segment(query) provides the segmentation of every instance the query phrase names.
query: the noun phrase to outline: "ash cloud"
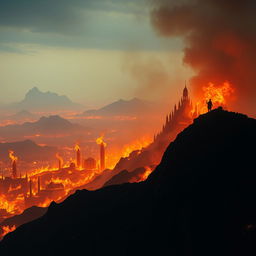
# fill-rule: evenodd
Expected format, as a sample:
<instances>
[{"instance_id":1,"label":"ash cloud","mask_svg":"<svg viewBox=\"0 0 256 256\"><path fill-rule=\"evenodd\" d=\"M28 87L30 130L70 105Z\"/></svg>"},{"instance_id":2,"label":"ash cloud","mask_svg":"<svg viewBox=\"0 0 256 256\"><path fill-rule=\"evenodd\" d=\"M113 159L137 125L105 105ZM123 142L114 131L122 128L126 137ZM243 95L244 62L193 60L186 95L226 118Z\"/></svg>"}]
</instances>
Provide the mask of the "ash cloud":
<instances>
[{"instance_id":1,"label":"ash cloud","mask_svg":"<svg viewBox=\"0 0 256 256\"><path fill-rule=\"evenodd\" d=\"M175 1L159 0L153 2L153 8L151 14L151 22L157 30L160 35L166 37L183 37L185 46L184 49L184 63L193 68L197 74L191 80L191 82L194 94L197 95L201 92L201 88L210 82L218 84L228 81L232 83L235 88L237 100L239 100L237 107L233 106L236 110L241 110L252 113L255 106L254 100L256 95L256 74L255 70L256 60L256 17L255 12L256 8L256 4L254 0L239 0L235 1L225 0L199 0Z\"/></svg>"},{"instance_id":2,"label":"ash cloud","mask_svg":"<svg viewBox=\"0 0 256 256\"><path fill-rule=\"evenodd\" d=\"M145 98L152 100L158 100L157 95L162 95L169 89L170 79L169 74L165 68L165 66L162 61L157 58L153 56L149 56L145 57L142 53L134 52L125 54L122 69L126 72L136 81L137 85L134 91L134 93L137 97L145 99ZM162 86L159 89L159 84Z\"/></svg>"}]
</instances>

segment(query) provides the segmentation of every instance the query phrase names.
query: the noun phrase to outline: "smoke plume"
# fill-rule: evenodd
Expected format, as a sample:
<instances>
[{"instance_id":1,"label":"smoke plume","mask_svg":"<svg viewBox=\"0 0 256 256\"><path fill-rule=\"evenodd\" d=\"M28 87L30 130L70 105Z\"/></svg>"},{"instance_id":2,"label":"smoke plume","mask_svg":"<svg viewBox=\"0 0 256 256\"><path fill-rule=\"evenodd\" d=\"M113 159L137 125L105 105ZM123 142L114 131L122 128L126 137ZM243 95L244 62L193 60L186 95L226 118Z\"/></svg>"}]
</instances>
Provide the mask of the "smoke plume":
<instances>
[{"instance_id":1,"label":"smoke plume","mask_svg":"<svg viewBox=\"0 0 256 256\"><path fill-rule=\"evenodd\" d=\"M253 0L238 0L234 1L226 0L193 0L175 1L159 0L153 2L154 6L151 13L151 21L154 26L161 35L167 37L182 37L184 40L184 63L193 68L196 74L191 80L192 87L194 95L200 95L203 86L211 82L217 85L223 84L223 82L228 81L235 87L236 97L236 105L231 107L237 110L246 111L251 114L255 114L253 110L255 106L254 100L256 95L256 74L255 70L256 62L256 17L255 12L256 2Z\"/></svg>"}]
</instances>

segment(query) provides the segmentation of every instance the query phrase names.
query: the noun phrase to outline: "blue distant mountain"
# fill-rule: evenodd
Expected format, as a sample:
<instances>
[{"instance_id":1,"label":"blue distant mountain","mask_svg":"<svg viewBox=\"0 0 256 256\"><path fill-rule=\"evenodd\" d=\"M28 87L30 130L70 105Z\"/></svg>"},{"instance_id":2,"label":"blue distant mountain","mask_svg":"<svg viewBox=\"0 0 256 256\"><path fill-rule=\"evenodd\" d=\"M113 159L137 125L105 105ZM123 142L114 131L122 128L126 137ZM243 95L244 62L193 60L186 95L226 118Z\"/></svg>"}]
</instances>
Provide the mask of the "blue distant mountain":
<instances>
[{"instance_id":1,"label":"blue distant mountain","mask_svg":"<svg viewBox=\"0 0 256 256\"><path fill-rule=\"evenodd\" d=\"M60 110L58 111L65 110L79 110L83 107L81 105L73 102L66 96L64 95L59 95L55 93L48 91L49 92L44 92L40 91L37 87L34 87L27 92L24 99L20 102L13 104L12 107L18 110L27 109L25 110L32 111L51 111Z\"/></svg>"}]
</instances>

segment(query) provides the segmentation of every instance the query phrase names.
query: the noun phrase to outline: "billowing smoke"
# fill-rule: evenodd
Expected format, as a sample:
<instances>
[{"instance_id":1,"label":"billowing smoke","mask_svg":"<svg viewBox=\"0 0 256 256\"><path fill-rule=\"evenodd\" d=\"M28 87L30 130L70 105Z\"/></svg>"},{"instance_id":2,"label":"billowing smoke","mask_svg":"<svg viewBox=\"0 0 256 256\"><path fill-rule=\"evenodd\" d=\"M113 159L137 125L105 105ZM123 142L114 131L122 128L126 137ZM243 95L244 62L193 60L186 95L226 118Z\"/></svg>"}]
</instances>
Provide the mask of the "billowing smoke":
<instances>
[{"instance_id":1,"label":"billowing smoke","mask_svg":"<svg viewBox=\"0 0 256 256\"><path fill-rule=\"evenodd\" d=\"M255 114L256 78L256 17L255 13L256 7L256 2L253 0L237 0L233 1L229 0L176 0L172 1L164 0L153 1L154 4L151 16L152 23L160 35L168 37L182 37L184 40L184 62L195 70L197 75L192 78L191 81L194 95L200 94L203 86L207 85L210 81L216 84L223 84L223 82L228 81L235 87L237 108L234 103L232 108L241 111L246 111L251 114Z\"/></svg>"},{"instance_id":2,"label":"billowing smoke","mask_svg":"<svg viewBox=\"0 0 256 256\"><path fill-rule=\"evenodd\" d=\"M138 85L135 89L134 93L137 97L141 98L145 98L145 94L147 97L147 99L154 100L159 100L155 95L163 95L168 88L170 81L169 73L167 71L162 61L157 58L152 56L150 57L146 57L141 54L137 52L130 52L125 55L123 66L123 70L129 73L129 75L137 81ZM159 84L161 84L161 88L159 88Z\"/></svg>"}]
</instances>

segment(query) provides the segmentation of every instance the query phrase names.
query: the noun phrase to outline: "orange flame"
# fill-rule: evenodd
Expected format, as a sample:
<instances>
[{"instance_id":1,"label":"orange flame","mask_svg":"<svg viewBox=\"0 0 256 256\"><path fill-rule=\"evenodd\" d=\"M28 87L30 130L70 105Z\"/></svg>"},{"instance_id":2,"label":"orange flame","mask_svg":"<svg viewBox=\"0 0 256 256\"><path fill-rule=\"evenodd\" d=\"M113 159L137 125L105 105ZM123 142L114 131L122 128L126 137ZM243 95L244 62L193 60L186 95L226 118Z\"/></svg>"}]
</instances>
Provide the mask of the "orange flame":
<instances>
[{"instance_id":1,"label":"orange flame","mask_svg":"<svg viewBox=\"0 0 256 256\"><path fill-rule=\"evenodd\" d=\"M148 177L153 171L151 168L146 166L145 169L146 169L142 176L141 177L141 181L145 181Z\"/></svg>"},{"instance_id":2,"label":"orange flame","mask_svg":"<svg viewBox=\"0 0 256 256\"><path fill-rule=\"evenodd\" d=\"M108 145L103 141L104 136L103 135L101 136L100 137L96 139L96 143L100 145L103 144L104 146Z\"/></svg>"},{"instance_id":3,"label":"orange flame","mask_svg":"<svg viewBox=\"0 0 256 256\"><path fill-rule=\"evenodd\" d=\"M18 157L14 156L14 152L15 151L9 150L9 157L12 161L13 162L18 160Z\"/></svg>"},{"instance_id":4,"label":"orange flame","mask_svg":"<svg viewBox=\"0 0 256 256\"><path fill-rule=\"evenodd\" d=\"M75 151L79 151L80 149L80 147L77 143L75 146Z\"/></svg>"},{"instance_id":5,"label":"orange flame","mask_svg":"<svg viewBox=\"0 0 256 256\"><path fill-rule=\"evenodd\" d=\"M2 233L0 238L2 239L5 235L9 233L14 231L16 228L16 226L15 225L11 226L7 225L8 226L2 226L2 229L3 233Z\"/></svg>"},{"instance_id":6,"label":"orange flame","mask_svg":"<svg viewBox=\"0 0 256 256\"><path fill-rule=\"evenodd\" d=\"M231 84L227 81L222 84L223 85L217 86L215 86L215 84L211 82L208 83L208 86L205 86L202 88L203 94L200 98L202 98L200 100L196 102L195 107L196 108L191 111L193 116L194 113L198 114L202 114L207 112L207 108L206 103L211 99L214 108L220 106L224 107L228 104L227 103L231 98L235 91Z\"/></svg>"},{"instance_id":7,"label":"orange flame","mask_svg":"<svg viewBox=\"0 0 256 256\"><path fill-rule=\"evenodd\" d=\"M11 214L17 214L21 212L22 210L23 197L18 196L15 201L9 201L3 193L1 196L0 194L0 209L2 209Z\"/></svg>"},{"instance_id":8,"label":"orange flame","mask_svg":"<svg viewBox=\"0 0 256 256\"><path fill-rule=\"evenodd\" d=\"M19 190L23 187L20 185L19 185L15 187L10 186L8 190L8 193Z\"/></svg>"},{"instance_id":9,"label":"orange flame","mask_svg":"<svg viewBox=\"0 0 256 256\"><path fill-rule=\"evenodd\" d=\"M229 82L224 82L222 86L218 87L216 87L213 83L209 83L207 87L203 87L204 95L204 97L206 100L207 101L211 99L213 103L213 104L226 105L227 103L227 98L231 96L234 92L234 90Z\"/></svg>"},{"instance_id":10,"label":"orange flame","mask_svg":"<svg viewBox=\"0 0 256 256\"><path fill-rule=\"evenodd\" d=\"M153 171L154 170L147 166L143 167L145 168L145 171L141 174L136 177L131 178L129 182L132 183L136 182L136 183L140 182L145 181L148 177Z\"/></svg>"},{"instance_id":11,"label":"orange flame","mask_svg":"<svg viewBox=\"0 0 256 256\"><path fill-rule=\"evenodd\" d=\"M139 139L135 141L134 141L127 145L125 145L122 151L122 157L127 157L131 154L130 153L136 150L141 150L146 147L150 144L152 143L152 139L148 137L144 137Z\"/></svg>"}]
</instances>

